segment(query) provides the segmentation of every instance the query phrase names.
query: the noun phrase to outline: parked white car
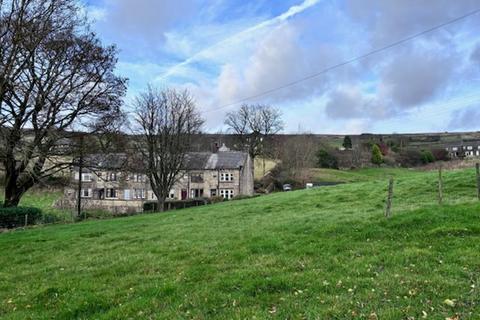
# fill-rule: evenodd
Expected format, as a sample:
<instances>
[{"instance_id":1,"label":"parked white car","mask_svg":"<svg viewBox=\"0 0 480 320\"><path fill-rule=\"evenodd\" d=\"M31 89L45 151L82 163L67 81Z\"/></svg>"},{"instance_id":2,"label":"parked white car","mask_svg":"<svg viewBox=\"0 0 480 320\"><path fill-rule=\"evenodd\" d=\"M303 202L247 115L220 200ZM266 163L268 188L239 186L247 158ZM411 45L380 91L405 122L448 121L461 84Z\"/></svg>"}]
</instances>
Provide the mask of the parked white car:
<instances>
[{"instance_id":1,"label":"parked white car","mask_svg":"<svg viewBox=\"0 0 480 320\"><path fill-rule=\"evenodd\" d=\"M283 191L292 191L292 186L289 184L284 184L283 187Z\"/></svg>"}]
</instances>

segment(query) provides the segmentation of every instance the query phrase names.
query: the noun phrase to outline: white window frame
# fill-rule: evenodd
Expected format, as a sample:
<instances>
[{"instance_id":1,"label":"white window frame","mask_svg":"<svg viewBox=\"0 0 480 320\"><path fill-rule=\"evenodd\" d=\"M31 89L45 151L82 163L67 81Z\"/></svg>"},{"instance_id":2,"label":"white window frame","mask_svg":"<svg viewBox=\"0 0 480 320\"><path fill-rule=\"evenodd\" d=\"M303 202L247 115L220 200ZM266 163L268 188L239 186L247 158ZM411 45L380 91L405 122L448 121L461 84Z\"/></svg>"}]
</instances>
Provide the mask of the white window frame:
<instances>
[{"instance_id":1,"label":"white window frame","mask_svg":"<svg viewBox=\"0 0 480 320\"><path fill-rule=\"evenodd\" d=\"M145 175L143 174L134 174L134 182L145 182L146 180Z\"/></svg>"},{"instance_id":2,"label":"white window frame","mask_svg":"<svg viewBox=\"0 0 480 320\"><path fill-rule=\"evenodd\" d=\"M222 172L220 175L220 181L223 182L232 182L234 179L233 173L227 172Z\"/></svg>"},{"instance_id":3,"label":"white window frame","mask_svg":"<svg viewBox=\"0 0 480 320\"><path fill-rule=\"evenodd\" d=\"M204 196L204 192L206 191L202 188L193 188L191 189L190 190L190 198L192 199L203 198ZM195 191L198 190L199 195L197 198L195 195Z\"/></svg>"},{"instance_id":4,"label":"white window frame","mask_svg":"<svg viewBox=\"0 0 480 320\"><path fill-rule=\"evenodd\" d=\"M90 188L86 189L81 189L81 198L91 198L92 196L92 189ZM85 191L87 191L87 195L85 195Z\"/></svg>"},{"instance_id":5,"label":"white window frame","mask_svg":"<svg viewBox=\"0 0 480 320\"><path fill-rule=\"evenodd\" d=\"M82 181L85 182L91 182L93 181L93 177L91 173L82 173Z\"/></svg>"},{"instance_id":6,"label":"white window frame","mask_svg":"<svg viewBox=\"0 0 480 320\"><path fill-rule=\"evenodd\" d=\"M232 199L234 196L234 190L232 189L220 189L220 196L224 198L225 199Z\"/></svg>"},{"instance_id":7,"label":"white window frame","mask_svg":"<svg viewBox=\"0 0 480 320\"><path fill-rule=\"evenodd\" d=\"M146 190L144 189L135 188L133 192L134 192L134 199L146 199Z\"/></svg>"},{"instance_id":8,"label":"white window frame","mask_svg":"<svg viewBox=\"0 0 480 320\"><path fill-rule=\"evenodd\" d=\"M105 188L105 199L118 199L118 190L114 188ZM108 190L114 190L115 192L115 197L112 197L108 196Z\"/></svg>"}]
</instances>

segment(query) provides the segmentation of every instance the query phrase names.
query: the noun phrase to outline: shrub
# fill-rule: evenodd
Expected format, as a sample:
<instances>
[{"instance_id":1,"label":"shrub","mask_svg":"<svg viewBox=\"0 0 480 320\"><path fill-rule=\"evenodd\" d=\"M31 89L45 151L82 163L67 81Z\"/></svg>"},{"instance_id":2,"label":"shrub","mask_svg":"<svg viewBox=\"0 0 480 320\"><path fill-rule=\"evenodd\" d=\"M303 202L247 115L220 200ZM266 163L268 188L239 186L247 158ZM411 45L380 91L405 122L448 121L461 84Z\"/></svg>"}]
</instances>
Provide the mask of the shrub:
<instances>
[{"instance_id":1,"label":"shrub","mask_svg":"<svg viewBox=\"0 0 480 320\"><path fill-rule=\"evenodd\" d=\"M203 205L208 204L208 200L205 198L197 198L195 199L180 200L170 201L166 201L164 204L164 209L165 211L169 210L186 208ZM157 212L157 202L145 202L143 205L143 211L146 212Z\"/></svg>"},{"instance_id":2,"label":"shrub","mask_svg":"<svg viewBox=\"0 0 480 320\"><path fill-rule=\"evenodd\" d=\"M430 163L435 162L435 158L432 153L431 151L427 150L425 151L424 149L421 154L421 159L422 163L426 164Z\"/></svg>"},{"instance_id":3,"label":"shrub","mask_svg":"<svg viewBox=\"0 0 480 320\"><path fill-rule=\"evenodd\" d=\"M24 226L26 219L28 225L35 224L42 216L42 212L40 209L31 207L0 207L0 227L7 228L14 228Z\"/></svg>"},{"instance_id":4,"label":"shrub","mask_svg":"<svg viewBox=\"0 0 480 320\"><path fill-rule=\"evenodd\" d=\"M56 215L52 214L45 214L45 212L42 216L41 222L44 224L49 224L56 223L61 221L65 221L65 217L62 217L62 218ZM70 221L70 220L71 219L67 220Z\"/></svg>"},{"instance_id":5,"label":"shrub","mask_svg":"<svg viewBox=\"0 0 480 320\"><path fill-rule=\"evenodd\" d=\"M381 143L376 146L378 146L380 150L382 155L385 156L387 156L389 152L389 146L383 143Z\"/></svg>"},{"instance_id":6,"label":"shrub","mask_svg":"<svg viewBox=\"0 0 480 320\"><path fill-rule=\"evenodd\" d=\"M422 154L419 150L411 149L406 149L401 151L398 157L398 162L404 167L412 167L417 166L422 164Z\"/></svg>"},{"instance_id":7,"label":"shrub","mask_svg":"<svg viewBox=\"0 0 480 320\"><path fill-rule=\"evenodd\" d=\"M450 159L450 157L448 151L444 149L433 149L432 152L433 155L436 160L441 161L449 161Z\"/></svg>"},{"instance_id":8,"label":"shrub","mask_svg":"<svg viewBox=\"0 0 480 320\"><path fill-rule=\"evenodd\" d=\"M324 149L320 149L316 154L317 158L317 166L321 168L327 168L338 169L338 162L336 157L328 152L328 151Z\"/></svg>"},{"instance_id":9,"label":"shrub","mask_svg":"<svg viewBox=\"0 0 480 320\"><path fill-rule=\"evenodd\" d=\"M224 201L224 198L221 196L216 196L209 198L210 203L214 203L212 204L222 202Z\"/></svg>"},{"instance_id":10,"label":"shrub","mask_svg":"<svg viewBox=\"0 0 480 320\"><path fill-rule=\"evenodd\" d=\"M383 156L380 149L378 145L374 144L372 148L372 156L371 160L373 164L379 165L383 163Z\"/></svg>"},{"instance_id":11,"label":"shrub","mask_svg":"<svg viewBox=\"0 0 480 320\"><path fill-rule=\"evenodd\" d=\"M350 136L345 136L344 139L342 146L346 149L352 149L352 141Z\"/></svg>"}]
</instances>

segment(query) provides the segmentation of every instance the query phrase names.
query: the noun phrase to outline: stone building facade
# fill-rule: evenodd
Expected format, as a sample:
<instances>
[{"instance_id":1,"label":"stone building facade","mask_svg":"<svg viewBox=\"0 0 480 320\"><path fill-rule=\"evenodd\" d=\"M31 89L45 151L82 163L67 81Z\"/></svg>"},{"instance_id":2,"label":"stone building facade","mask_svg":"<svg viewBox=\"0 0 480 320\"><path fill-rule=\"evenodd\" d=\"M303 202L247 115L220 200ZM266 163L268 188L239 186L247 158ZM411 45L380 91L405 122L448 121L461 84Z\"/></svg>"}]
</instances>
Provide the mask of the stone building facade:
<instances>
[{"instance_id":1,"label":"stone building facade","mask_svg":"<svg viewBox=\"0 0 480 320\"><path fill-rule=\"evenodd\" d=\"M240 195L253 195L254 189L253 162L248 153L235 151L231 151L224 146L216 152L194 152L186 154L185 163L185 169L181 171L174 186L171 191L167 201L195 199L202 198L220 197L231 199ZM128 160L126 154L110 154L108 155L90 155L86 161L95 165L90 166L96 169L82 169L81 188L82 208L87 209L96 209L105 210L115 213L125 213L142 212L144 203L156 201L156 197L145 174L140 171L126 170L124 163ZM65 188L64 198L60 206L67 207L73 207L77 201L80 177L78 168L74 168L71 173L72 179L71 184Z\"/></svg>"},{"instance_id":2,"label":"stone building facade","mask_svg":"<svg viewBox=\"0 0 480 320\"><path fill-rule=\"evenodd\" d=\"M463 158L480 157L480 140L467 140L449 144L445 148L449 154L450 158L454 159L457 158Z\"/></svg>"}]
</instances>

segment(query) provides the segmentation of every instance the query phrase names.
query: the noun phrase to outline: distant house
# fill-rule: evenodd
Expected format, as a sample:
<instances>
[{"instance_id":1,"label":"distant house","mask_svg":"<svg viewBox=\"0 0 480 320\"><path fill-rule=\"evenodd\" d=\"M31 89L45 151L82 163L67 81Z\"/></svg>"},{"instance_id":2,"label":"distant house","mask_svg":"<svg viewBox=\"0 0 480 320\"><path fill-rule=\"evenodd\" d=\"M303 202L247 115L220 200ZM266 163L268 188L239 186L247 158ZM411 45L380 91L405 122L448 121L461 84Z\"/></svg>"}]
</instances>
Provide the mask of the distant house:
<instances>
[{"instance_id":1,"label":"distant house","mask_svg":"<svg viewBox=\"0 0 480 320\"><path fill-rule=\"evenodd\" d=\"M186 154L184 168L179 175L175 184L167 200L183 200L199 198L222 197L227 200L239 195L252 195L254 191L253 174L253 163L248 153L235 151L231 151L223 145L217 152L193 152ZM139 169L125 169L133 167L127 164L130 159L124 154L114 154L102 155L96 154L88 156L85 161L90 169L82 169L81 189L82 205L85 209L101 209L111 211L115 213L136 212L141 212L145 202L155 202L157 199L151 188L147 176ZM76 202L80 177L78 168L74 168L71 173L72 177L71 185L65 188L63 206L73 207Z\"/></svg>"},{"instance_id":2,"label":"distant house","mask_svg":"<svg viewBox=\"0 0 480 320\"><path fill-rule=\"evenodd\" d=\"M472 140L470 141L463 141L449 144L445 148L451 158L453 159L457 158L480 157L480 140Z\"/></svg>"}]
</instances>

